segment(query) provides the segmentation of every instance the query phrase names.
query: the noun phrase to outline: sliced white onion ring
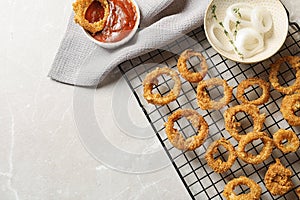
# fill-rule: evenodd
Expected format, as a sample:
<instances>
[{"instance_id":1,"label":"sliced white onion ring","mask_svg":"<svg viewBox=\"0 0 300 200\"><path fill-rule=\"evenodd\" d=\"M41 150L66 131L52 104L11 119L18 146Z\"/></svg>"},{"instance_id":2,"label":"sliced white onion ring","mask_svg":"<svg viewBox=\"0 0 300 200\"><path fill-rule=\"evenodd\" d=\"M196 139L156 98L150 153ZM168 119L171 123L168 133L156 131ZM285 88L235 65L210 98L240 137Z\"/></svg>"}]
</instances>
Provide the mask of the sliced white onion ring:
<instances>
[{"instance_id":1,"label":"sliced white onion ring","mask_svg":"<svg viewBox=\"0 0 300 200\"><path fill-rule=\"evenodd\" d=\"M235 45L241 54L243 54L243 57L246 58L253 56L263 50L264 46L263 36L257 31L255 29L251 28L247 27L249 28L244 28L239 30L237 33L236 38Z\"/></svg>"},{"instance_id":2,"label":"sliced white onion ring","mask_svg":"<svg viewBox=\"0 0 300 200\"><path fill-rule=\"evenodd\" d=\"M213 23L210 28L209 30L210 32L212 42L220 49L221 49L228 52L233 51L233 47L225 36L223 28L217 23ZM220 38L220 35L224 35L224 39ZM219 34L216 32L219 31Z\"/></svg>"},{"instance_id":3,"label":"sliced white onion ring","mask_svg":"<svg viewBox=\"0 0 300 200\"><path fill-rule=\"evenodd\" d=\"M273 22L271 14L268 10L263 7L256 6L252 11L251 16L251 21L255 29L261 33L265 33L269 31L272 27Z\"/></svg>"},{"instance_id":4,"label":"sliced white onion ring","mask_svg":"<svg viewBox=\"0 0 300 200\"><path fill-rule=\"evenodd\" d=\"M229 34L230 38L233 38L234 31L235 27L234 28L233 22L228 15L226 15L223 21L223 24L225 29Z\"/></svg>"},{"instance_id":5,"label":"sliced white onion ring","mask_svg":"<svg viewBox=\"0 0 300 200\"><path fill-rule=\"evenodd\" d=\"M247 27L251 26L251 13L253 8L254 7L250 5L245 3L236 3L227 8L226 12L226 16L227 16L234 22L239 21L241 22L241 26ZM240 14L241 14L241 17L239 16L237 12L235 12L235 9L238 9Z\"/></svg>"}]
</instances>

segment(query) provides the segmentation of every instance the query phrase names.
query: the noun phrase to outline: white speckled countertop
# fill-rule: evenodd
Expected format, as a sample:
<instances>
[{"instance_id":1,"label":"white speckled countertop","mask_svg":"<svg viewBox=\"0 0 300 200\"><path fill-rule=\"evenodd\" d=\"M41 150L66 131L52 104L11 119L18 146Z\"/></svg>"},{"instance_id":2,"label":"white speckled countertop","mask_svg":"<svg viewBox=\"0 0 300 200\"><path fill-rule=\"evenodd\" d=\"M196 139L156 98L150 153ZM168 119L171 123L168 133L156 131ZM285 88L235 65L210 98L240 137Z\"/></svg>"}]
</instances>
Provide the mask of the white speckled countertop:
<instances>
[{"instance_id":1,"label":"white speckled countertop","mask_svg":"<svg viewBox=\"0 0 300 200\"><path fill-rule=\"evenodd\" d=\"M1 2L0 13L1 37L0 60L0 159L0 200L81 199L95 200L104 199L187 199L190 198L175 171L166 158L162 155L161 164L150 165L145 163L145 157L133 156L134 161L127 160L134 155L145 154L154 152L163 153L159 143L153 135L152 131L140 111L124 81L118 73L111 76L111 80L98 90L79 89L52 81L46 77L65 30L71 11L72 0L62 1L57 0L47 1L43 0L35 1L5 0ZM75 107L80 105L81 95L92 94L95 101L94 105L95 117L104 136L116 149L117 154L108 153L110 158L105 157L99 162L87 151L95 146L104 144L82 142L81 124L77 120L83 111ZM118 102L112 100L115 94L119 94L120 90L124 93L123 99L129 104L124 109L129 112L124 123L119 121L120 116L118 109L114 109ZM300 0L295 0L293 5L286 5L290 10L294 20L300 22ZM131 128L145 131L145 138L136 138ZM287 4L293 1L283 0ZM110 148L105 146L104 150Z\"/></svg>"}]
</instances>

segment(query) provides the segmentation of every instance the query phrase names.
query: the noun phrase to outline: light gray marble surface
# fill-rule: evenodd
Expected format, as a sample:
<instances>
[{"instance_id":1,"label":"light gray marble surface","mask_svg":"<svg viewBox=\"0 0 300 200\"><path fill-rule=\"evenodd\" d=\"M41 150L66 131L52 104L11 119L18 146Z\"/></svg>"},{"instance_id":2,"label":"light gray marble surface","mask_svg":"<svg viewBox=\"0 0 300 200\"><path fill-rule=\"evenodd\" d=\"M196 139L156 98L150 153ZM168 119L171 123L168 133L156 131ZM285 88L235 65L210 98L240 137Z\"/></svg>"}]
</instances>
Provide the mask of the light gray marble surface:
<instances>
[{"instance_id":1,"label":"light gray marble surface","mask_svg":"<svg viewBox=\"0 0 300 200\"><path fill-rule=\"evenodd\" d=\"M86 147L82 138L83 133L79 131L76 116L81 113L74 105L74 99L81 98L77 96L78 90L73 87L49 80L46 76L66 27L71 11L71 0L64 1L56 0L49 1L43 0L29 0L25 1L17 0L2 0L0 10L1 40L0 57L0 179L0 199L7 200L73 199L86 199L90 200L109 199L190 199L186 191L172 166L164 161L162 166L155 166L151 172L144 173L147 166L130 167L122 166L122 159L115 155L111 155L112 160L99 162L86 150L91 147ZM111 74L111 80L99 89L80 89L81 94L93 95L95 116L106 139L119 150L128 154L144 154L163 151L155 137L150 137L146 139L138 139L131 135L128 127L117 120L119 114L113 108L112 97L121 91L115 85L124 83L119 74ZM124 88L125 94L129 94L125 100L128 104L127 108L131 125L143 129L149 127L128 89ZM299 18L300 0L293 1L283 0L288 4L292 3L295 5L286 5L291 11L293 19L300 22ZM90 145L98 145L97 141ZM151 130L148 135L153 136Z\"/></svg>"}]
</instances>

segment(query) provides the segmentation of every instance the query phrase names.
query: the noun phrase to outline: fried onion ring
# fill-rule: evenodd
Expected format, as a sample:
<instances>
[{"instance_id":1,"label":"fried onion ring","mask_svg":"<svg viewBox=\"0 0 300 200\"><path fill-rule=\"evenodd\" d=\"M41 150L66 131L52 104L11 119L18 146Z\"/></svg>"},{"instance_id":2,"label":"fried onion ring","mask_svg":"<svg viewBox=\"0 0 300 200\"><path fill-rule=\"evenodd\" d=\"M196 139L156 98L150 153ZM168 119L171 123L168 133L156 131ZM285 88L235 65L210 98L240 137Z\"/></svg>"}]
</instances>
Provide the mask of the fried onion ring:
<instances>
[{"instance_id":1,"label":"fried onion ring","mask_svg":"<svg viewBox=\"0 0 300 200\"><path fill-rule=\"evenodd\" d=\"M241 81L237 88L237 99L241 101L241 102L245 104L250 103L250 104L259 105L263 104L267 102L270 96L269 92L270 86L270 84L259 78L251 78ZM245 91L245 89L255 84L259 85L259 86L262 90L262 95L257 99L250 101L246 99L243 95Z\"/></svg>"},{"instance_id":2,"label":"fried onion ring","mask_svg":"<svg viewBox=\"0 0 300 200\"><path fill-rule=\"evenodd\" d=\"M235 150L233 146L229 141L224 138L222 138L218 140L213 142L208 148L205 155L205 160L206 158L207 163L214 171L218 173L222 173L228 171L235 161L237 156L236 155ZM229 150L229 156L227 161L225 162L220 159L221 158L215 159L214 158L214 154L217 153L218 149L219 146L223 146L228 152Z\"/></svg>"},{"instance_id":3,"label":"fried onion ring","mask_svg":"<svg viewBox=\"0 0 300 200\"><path fill-rule=\"evenodd\" d=\"M300 109L300 93L298 92L296 93L291 95L287 95L283 98L280 110L282 114L284 119L292 126L300 126L300 117L296 115L294 113Z\"/></svg>"},{"instance_id":4,"label":"fried onion ring","mask_svg":"<svg viewBox=\"0 0 300 200\"><path fill-rule=\"evenodd\" d=\"M241 126L241 123L235 121L235 115L239 112L244 112L248 114L252 117L253 121L253 132L257 132L261 130L263 126L263 124L265 120L265 114L260 114L258 108L252 104L241 104L243 105L239 105L232 107L229 108L224 112L225 128L229 133L232 137L233 137L238 141L242 140L241 139L242 135L241 136L236 128Z\"/></svg>"},{"instance_id":5,"label":"fried onion ring","mask_svg":"<svg viewBox=\"0 0 300 200\"><path fill-rule=\"evenodd\" d=\"M85 29L93 34L102 30L105 26L107 19L109 15L110 9L107 0L96 0L100 2L104 10L104 17L100 20L93 23L90 23L85 17L86 12L89 7L93 2L95 0L77 0L77 1L73 3L73 9L75 13L74 20L77 23Z\"/></svg>"},{"instance_id":6,"label":"fried onion ring","mask_svg":"<svg viewBox=\"0 0 300 200\"><path fill-rule=\"evenodd\" d=\"M293 94L296 90L300 89L300 57L296 56L287 56L280 58L274 63L270 65L271 67L270 73L269 75L269 79L273 87L278 91L284 94ZM278 74L278 72L281 66L284 62L287 62L292 65L292 66L296 71L296 79L293 85L287 86L289 87L284 87L279 84L279 81L277 76Z\"/></svg>"},{"instance_id":7,"label":"fried onion ring","mask_svg":"<svg viewBox=\"0 0 300 200\"><path fill-rule=\"evenodd\" d=\"M247 163L252 164L259 164L269 158L273 150L273 140L269 137L268 137L266 133L262 132L250 132L243 136L239 142L238 147L236 152L238 157ZM264 144L264 146L257 156L250 153L246 153L245 151L246 145L257 139L261 139Z\"/></svg>"},{"instance_id":8,"label":"fried onion ring","mask_svg":"<svg viewBox=\"0 0 300 200\"><path fill-rule=\"evenodd\" d=\"M289 191L294 185L293 184L290 178L291 174L292 176L292 171L284 167L281 163L279 159L276 159L276 163L270 165L265 175L264 180L266 188L269 190L272 195L282 195Z\"/></svg>"},{"instance_id":9,"label":"fried onion ring","mask_svg":"<svg viewBox=\"0 0 300 200\"><path fill-rule=\"evenodd\" d=\"M297 136L294 132L290 130L285 130L281 129L277 131L273 136L274 145L280 150L284 153L296 152L298 150L300 142L299 143L299 139ZM284 140L287 140L287 142L286 144L282 144L283 139Z\"/></svg>"},{"instance_id":10,"label":"fried onion ring","mask_svg":"<svg viewBox=\"0 0 300 200\"><path fill-rule=\"evenodd\" d=\"M296 189L296 193L299 199L300 199L300 187L299 187Z\"/></svg>"},{"instance_id":11,"label":"fried onion ring","mask_svg":"<svg viewBox=\"0 0 300 200\"><path fill-rule=\"evenodd\" d=\"M244 176L240 176L239 178L236 178L228 182L225 187L223 193L224 197L228 200L259 200L261 195L262 191L261 187L251 179L248 178ZM234 192L234 189L239 185L245 185L249 187L250 188L250 192L246 194L242 194L238 195Z\"/></svg>"},{"instance_id":12,"label":"fried onion ring","mask_svg":"<svg viewBox=\"0 0 300 200\"><path fill-rule=\"evenodd\" d=\"M199 82L199 83L197 87L197 97L198 105L201 109L205 110L208 109L212 109L216 110L220 109L226 105L231 101L232 96L232 92L233 88L228 85L226 81L220 78L213 78L211 79ZM213 86L223 86L224 90L224 95L219 101L215 101L211 100L208 93L207 93L205 89L208 88L212 87Z\"/></svg>"},{"instance_id":13,"label":"fried onion ring","mask_svg":"<svg viewBox=\"0 0 300 200\"><path fill-rule=\"evenodd\" d=\"M197 111L190 109L182 109L175 111L173 114L168 117L168 121L165 124L165 128L167 136L172 145L178 149L183 150L193 150L202 145L206 138L208 134L209 128L208 130L208 125L204 118ZM186 139L182 136L176 128L174 128L174 122L181 118L181 117L185 117L191 122L194 127L198 129L197 133L198 134L193 136Z\"/></svg>"},{"instance_id":14,"label":"fried onion ring","mask_svg":"<svg viewBox=\"0 0 300 200\"><path fill-rule=\"evenodd\" d=\"M164 105L169 103L174 100L179 96L181 88L181 82L178 73L174 70L171 69L167 67L162 67L164 68L157 68L151 72L147 74L143 82L144 88L144 98L148 101L146 102L158 105ZM167 95L163 97L158 93L152 93L153 87L153 86L158 84L158 80L157 77L164 74L169 76L174 80L175 84L173 88Z\"/></svg>"},{"instance_id":15,"label":"fried onion ring","mask_svg":"<svg viewBox=\"0 0 300 200\"><path fill-rule=\"evenodd\" d=\"M181 54L178 60L177 66L178 70L182 77L188 81L193 83L200 82L205 76L208 70L208 68L205 57L200 53L198 52L196 52L190 49L188 49L181 53ZM197 56L201 61L200 68L201 66L201 71L199 72L192 72L188 70L186 61L192 57L193 56Z\"/></svg>"}]
</instances>

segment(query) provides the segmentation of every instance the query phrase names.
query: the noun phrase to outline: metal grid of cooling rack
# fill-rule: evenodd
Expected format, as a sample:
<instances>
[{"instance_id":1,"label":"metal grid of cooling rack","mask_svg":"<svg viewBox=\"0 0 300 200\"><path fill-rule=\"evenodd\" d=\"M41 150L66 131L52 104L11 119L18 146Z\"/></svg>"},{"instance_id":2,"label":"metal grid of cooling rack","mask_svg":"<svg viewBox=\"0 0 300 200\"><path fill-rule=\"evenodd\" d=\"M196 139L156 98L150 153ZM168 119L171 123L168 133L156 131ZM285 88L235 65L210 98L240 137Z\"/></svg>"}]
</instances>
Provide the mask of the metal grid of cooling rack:
<instances>
[{"instance_id":1,"label":"metal grid of cooling rack","mask_svg":"<svg viewBox=\"0 0 300 200\"><path fill-rule=\"evenodd\" d=\"M223 112L229 107L239 104L235 97L236 87L241 80L252 77L260 77L268 82L269 65L275 61L278 57L286 55L300 55L300 29L297 24L291 23L289 29L288 35L285 43L278 53L269 59L260 63L248 65L236 63L221 56L211 47L206 39L203 27L197 29L177 40L165 47L156 50L121 64L119 68L135 96L138 102L150 123L192 199L223 199L222 193L224 187L229 180L242 175L251 178L262 187L262 192L261 199L297 199L295 190L291 190L283 196L272 196L266 189L263 181L265 173L269 165L275 161L275 158L279 158L283 164L293 172L292 179L296 187L300 185L300 165L296 163L300 162L300 152L284 154L275 148L271 157L262 163L257 165L248 164L238 159L229 171L221 174L215 173L207 164L204 158L205 151L211 142L225 136L236 148L237 143L226 131L224 125ZM160 66L167 66L176 70L178 55L187 48L193 49L200 52L206 57L209 68L208 73L205 79L213 77L219 77L227 80L228 84L234 87L234 94L232 100L228 106L220 110L212 111L206 111L202 110L197 106L196 93L197 84L192 84L182 79L182 90L180 95L176 101L164 106L156 106L148 104L143 98L143 88L142 83L144 78L147 73ZM198 111L205 118L209 125L209 136L203 145L194 151L186 152L178 150L171 145L166 136L164 128L164 124L170 114L180 108L191 108ZM263 130L271 136L274 133L280 128L293 130L298 136L300 133L300 127L290 127L280 114L280 106L283 95L271 88L270 95L270 99L266 104L259 106L260 112L266 114L266 119ZM287 85L291 84L295 78L295 72L288 65L285 69L281 70L278 76L282 85ZM154 90L163 95L168 92L173 85L172 80L168 77L162 76L159 80L159 84ZM180 132L188 137L196 133L196 131L188 121L184 119L180 119L176 125ZM244 134L252 130L252 119L243 113L239 113L236 117L238 121L242 123L240 131ZM260 87L252 87L245 92L246 98L253 99L261 95ZM216 87L208 91L212 99L216 99L221 98L223 93L222 88ZM248 148L248 152L257 153L262 147L262 142L255 142ZM192 58L188 64L191 70L197 71L199 60ZM218 156L225 160L228 155L225 150L220 147ZM235 190L239 194L250 190L242 186Z\"/></svg>"}]
</instances>

